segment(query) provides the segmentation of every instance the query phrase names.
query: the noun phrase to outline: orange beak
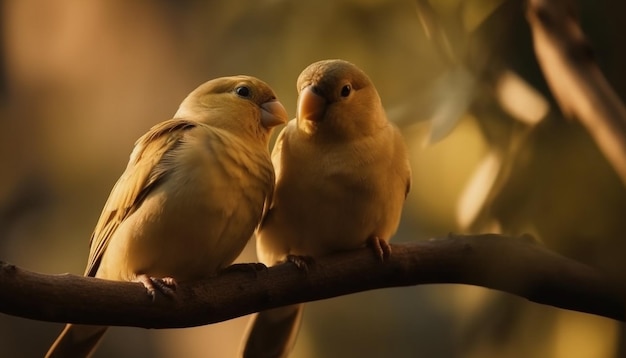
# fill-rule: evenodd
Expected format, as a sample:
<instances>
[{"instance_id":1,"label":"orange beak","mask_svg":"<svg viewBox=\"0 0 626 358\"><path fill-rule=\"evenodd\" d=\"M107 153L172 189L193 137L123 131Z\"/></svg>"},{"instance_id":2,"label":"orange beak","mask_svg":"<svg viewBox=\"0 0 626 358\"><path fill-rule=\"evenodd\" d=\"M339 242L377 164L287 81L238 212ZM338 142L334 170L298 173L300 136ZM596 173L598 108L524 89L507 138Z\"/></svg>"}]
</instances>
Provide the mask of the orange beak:
<instances>
[{"instance_id":1,"label":"orange beak","mask_svg":"<svg viewBox=\"0 0 626 358\"><path fill-rule=\"evenodd\" d=\"M318 122L323 119L326 109L327 102L323 97L316 93L311 85L309 85L301 90L298 100L297 118Z\"/></svg>"}]
</instances>

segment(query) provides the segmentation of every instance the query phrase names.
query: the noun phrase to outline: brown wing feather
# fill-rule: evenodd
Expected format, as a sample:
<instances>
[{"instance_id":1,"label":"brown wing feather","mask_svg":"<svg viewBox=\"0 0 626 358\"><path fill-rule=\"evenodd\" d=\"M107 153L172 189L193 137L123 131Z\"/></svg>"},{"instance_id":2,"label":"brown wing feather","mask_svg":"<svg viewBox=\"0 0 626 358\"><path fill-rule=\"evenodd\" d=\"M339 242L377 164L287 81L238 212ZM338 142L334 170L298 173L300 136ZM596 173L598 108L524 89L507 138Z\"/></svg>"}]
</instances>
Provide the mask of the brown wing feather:
<instances>
[{"instance_id":1,"label":"brown wing feather","mask_svg":"<svg viewBox=\"0 0 626 358\"><path fill-rule=\"evenodd\" d=\"M147 133L137 140L126 169L114 186L105 205L91 237L89 257L85 275L94 276L99 266L100 261L111 237L121 222L137 208L148 194L165 174L163 170L159 170L159 164L165 153L174 148L182 137L185 131L196 126L195 122L178 119L172 119L153 126Z\"/></svg>"}]
</instances>

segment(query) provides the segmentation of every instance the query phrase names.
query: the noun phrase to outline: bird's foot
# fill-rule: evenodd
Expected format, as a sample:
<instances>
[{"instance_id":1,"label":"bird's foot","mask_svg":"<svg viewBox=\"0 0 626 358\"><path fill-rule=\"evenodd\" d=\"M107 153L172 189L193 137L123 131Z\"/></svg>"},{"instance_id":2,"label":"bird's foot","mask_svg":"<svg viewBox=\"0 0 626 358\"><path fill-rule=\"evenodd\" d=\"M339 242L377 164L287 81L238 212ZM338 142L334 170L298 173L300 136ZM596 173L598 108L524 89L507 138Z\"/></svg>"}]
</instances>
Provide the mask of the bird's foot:
<instances>
[{"instance_id":1,"label":"bird's foot","mask_svg":"<svg viewBox=\"0 0 626 358\"><path fill-rule=\"evenodd\" d=\"M286 260L284 261L293 263L298 269L306 273L308 273L310 267L314 264L314 260L313 257L309 256L299 255L293 255L289 254L291 255L287 255Z\"/></svg>"},{"instance_id":2,"label":"bird's foot","mask_svg":"<svg viewBox=\"0 0 626 358\"><path fill-rule=\"evenodd\" d=\"M391 247L388 242L374 235L368 238L367 245L371 247L378 259L383 263L391 254Z\"/></svg>"},{"instance_id":3,"label":"bird's foot","mask_svg":"<svg viewBox=\"0 0 626 358\"><path fill-rule=\"evenodd\" d=\"M177 284L174 278L170 277L166 277L160 278L150 277L144 274L141 274L136 277L135 281L142 283L146 289L148 294L152 299L154 301L156 297L156 291L158 290L167 297L172 298L176 297L176 292Z\"/></svg>"}]
</instances>

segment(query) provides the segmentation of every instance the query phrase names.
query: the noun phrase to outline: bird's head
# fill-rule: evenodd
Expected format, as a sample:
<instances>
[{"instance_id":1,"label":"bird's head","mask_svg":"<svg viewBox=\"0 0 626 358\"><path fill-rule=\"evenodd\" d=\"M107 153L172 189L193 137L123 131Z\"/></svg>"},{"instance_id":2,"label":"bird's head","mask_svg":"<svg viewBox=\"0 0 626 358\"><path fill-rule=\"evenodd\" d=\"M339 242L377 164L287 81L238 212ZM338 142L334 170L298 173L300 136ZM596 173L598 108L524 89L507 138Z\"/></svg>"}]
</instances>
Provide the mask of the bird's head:
<instances>
[{"instance_id":1,"label":"bird's head","mask_svg":"<svg viewBox=\"0 0 626 358\"><path fill-rule=\"evenodd\" d=\"M184 118L194 120L222 129L232 131L239 134L248 133L261 138L267 140L273 127L284 123L289 119L286 110L278 100L274 92L268 84L252 76L238 75L240 76L223 77L217 78L204 83L197 88L186 97L175 114L175 118Z\"/></svg>"},{"instance_id":2,"label":"bird's head","mask_svg":"<svg viewBox=\"0 0 626 358\"><path fill-rule=\"evenodd\" d=\"M309 134L327 137L353 137L370 134L386 124L386 118L380 98L373 84L367 75L352 63L342 60L325 60L310 64L300 75L297 82L298 95L297 120L299 129Z\"/></svg>"}]
</instances>

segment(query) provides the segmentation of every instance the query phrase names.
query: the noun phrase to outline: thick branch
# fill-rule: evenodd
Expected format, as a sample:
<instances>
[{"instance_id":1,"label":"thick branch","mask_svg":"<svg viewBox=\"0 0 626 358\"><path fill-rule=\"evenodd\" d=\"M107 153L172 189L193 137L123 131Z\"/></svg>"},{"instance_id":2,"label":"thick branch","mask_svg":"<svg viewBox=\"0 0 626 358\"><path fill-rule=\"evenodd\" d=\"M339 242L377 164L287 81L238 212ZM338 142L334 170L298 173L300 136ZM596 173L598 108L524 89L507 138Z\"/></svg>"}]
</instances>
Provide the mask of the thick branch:
<instances>
[{"instance_id":1,"label":"thick branch","mask_svg":"<svg viewBox=\"0 0 626 358\"><path fill-rule=\"evenodd\" d=\"M152 303L141 284L136 283L108 281L66 274L60 275L47 275L25 271L12 265L2 263L0 267L0 312L39 320L153 328L186 327L215 323L269 308L295 303L323 299L378 288L438 283L458 283L476 285L508 292L536 302L607 317L622 321L626 319L624 294L596 270L554 253L525 238L509 238L497 235L480 235L476 236L452 236L434 240L392 245L392 256L383 263L379 262L370 250L366 248L318 259L305 273L289 263L261 270L253 264L236 265L212 279L180 284L175 300L159 297Z\"/></svg>"},{"instance_id":2,"label":"thick branch","mask_svg":"<svg viewBox=\"0 0 626 358\"><path fill-rule=\"evenodd\" d=\"M576 118L584 125L626 186L626 108L603 75L593 56L591 47L577 21L572 0L528 0L527 18L532 31L536 55L545 77L564 114Z\"/></svg>"}]
</instances>

